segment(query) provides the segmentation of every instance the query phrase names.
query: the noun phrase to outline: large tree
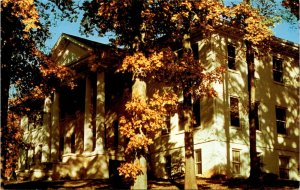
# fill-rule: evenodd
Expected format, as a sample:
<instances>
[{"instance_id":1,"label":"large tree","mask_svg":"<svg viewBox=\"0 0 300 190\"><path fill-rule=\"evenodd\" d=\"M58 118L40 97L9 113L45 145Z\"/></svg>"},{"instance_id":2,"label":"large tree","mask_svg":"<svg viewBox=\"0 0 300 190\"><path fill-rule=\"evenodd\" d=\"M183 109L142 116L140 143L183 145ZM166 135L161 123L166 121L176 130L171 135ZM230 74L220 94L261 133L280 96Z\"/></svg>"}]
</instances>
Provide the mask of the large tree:
<instances>
[{"instance_id":1,"label":"large tree","mask_svg":"<svg viewBox=\"0 0 300 190\"><path fill-rule=\"evenodd\" d=\"M44 94L49 92L57 84L53 84L57 75L60 74L62 69L64 73L62 77L57 81L61 81L65 75L70 76L65 68L53 64L42 51L45 47L44 42L50 35L48 30L50 25L50 19L48 9L51 7L58 7L55 3L48 1L48 7L41 3L30 0L18 0L14 1L8 0L1 1L1 145L1 165L2 163L1 177L8 177L5 174L7 164L6 162L9 155L9 147L5 146L12 140L10 134L11 129L7 122L9 109L20 114L24 114L32 112L36 108L37 104L34 100L40 101ZM40 18L41 14L44 17L42 22ZM45 82L49 83L46 87ZM59 1L54 2L59 3Z\"/></svg>"},{"instance_id":2,"label":"large tree","mask_svg":"<svg viewBox=\"0 0 300 190\"><path fill-rule=\"evenodd\" d=\"M146 91L146 85L145 80L158 82L181 89L184 93L185 99L184 103L181 107L184 116L185 136L185 161L186 165L185 182L185 188L194 190L197 186L194 169L193 144L191 140L193 136L192 129L193 120L192 118L191 97L198 98L203 95L216 95L210 83L218 81L220 76L217 71L206 72L203 66L192 56L191 39L192 32L204 33L213 28L214 23L219 23L220 15L228 10L216 1L199 2L181 1L148 1L144 0L108 1L102 1L87 1L83 3L84 16L81 23L83 27L83 32L88 33L96 30L101 35L105 35L106 32L113 32L112 43L117 46L123 46L127 54L119 71L133 72L133 91L136 93L126 106L126 113L120 122L122 130L129 140L128 146L125 152L130 153L134 158L120 168L121 173L127 176L135 177L133 188L140 189L147 189L146 163L145 156L149 145L153 142L153 136L148 127L150 124L150 129L156 128L160 128L164 125L156 126L164 120L161 116L158 121L154 119L158 114L149 114L151 109L154 109L156 113L160 110L160 116L164 115L164 112L155 105L151 105L151 101L146 100L145 92L137 92L140 91ZM177 56L174 52L177 48L182 50L182 56ZM144 109L150 111L141 111L141 105L144 105ZM161 104L166 104L166 100Z\"/></svg>"}]
</instances>

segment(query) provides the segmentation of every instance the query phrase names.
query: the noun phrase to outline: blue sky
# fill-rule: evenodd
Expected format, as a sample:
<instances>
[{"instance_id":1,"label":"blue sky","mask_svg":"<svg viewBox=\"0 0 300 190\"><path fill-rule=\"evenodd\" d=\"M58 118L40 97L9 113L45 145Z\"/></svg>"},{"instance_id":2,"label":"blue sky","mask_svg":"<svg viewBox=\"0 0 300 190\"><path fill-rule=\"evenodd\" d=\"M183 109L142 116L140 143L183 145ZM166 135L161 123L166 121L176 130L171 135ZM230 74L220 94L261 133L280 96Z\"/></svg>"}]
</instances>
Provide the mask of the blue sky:
<instances>
[{"instance_id":1,"label":"blue sky","mask_svg":"<svg viewBox=\"0 0 300 190\"><path fill-rule=\"evenodd\" d=\"M109 43L108 38L106 37L100 37L96 35L94 36L90 36L86 37L85 35L81 35L79 32L79 22L75 23L71 23L67 21L57 21L57 25L50 28L51 35L52 33L52 38L46 41L46 45L47 47L46 52L50 51L51 49L57 41L62 33L65 33L73 35L78 36L95 41L106 44ZM275 36L295 43L299 43L299 26L293 26L290 24L286 22L282 22L282 23L277 24L273 30ZM77 20L80 21L80 18Z\"/></svg>"}]
</instances>

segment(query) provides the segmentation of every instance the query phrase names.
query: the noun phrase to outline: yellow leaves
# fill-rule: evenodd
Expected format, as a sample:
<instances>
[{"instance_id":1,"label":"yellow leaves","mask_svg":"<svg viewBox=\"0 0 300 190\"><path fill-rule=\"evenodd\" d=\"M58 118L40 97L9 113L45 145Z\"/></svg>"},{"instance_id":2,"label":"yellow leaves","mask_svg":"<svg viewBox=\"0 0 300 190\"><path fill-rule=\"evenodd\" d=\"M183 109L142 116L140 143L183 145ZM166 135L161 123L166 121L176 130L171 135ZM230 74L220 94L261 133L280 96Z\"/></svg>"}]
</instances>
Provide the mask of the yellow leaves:
<instances>
[{"instance_id":1,"label":"yellow leaves","mask_svg":"<svg viewBox=\"0 0 300 190\"><path fill-rule=\"evenodd\" d=\"M139 134L136 135L131 137L128 144L126 149L125 152L126 154L130 154L131 153L135 150L143 150L147 152L148 152L148 146L152 144L153 144L153 140L149 138L148 139L145 135Z\"/></svg>"},{"instance_id":2,"label":"yellow leaves","mask_svg":"<svg viewBox=\"0 0 300 190\"><path fill-rule=\"evenodd\" d=\"M125 179L129 180L133 178L134 180L136 179L138 175L142 174L142 170L140 164L136 163L123 163L118 169L118 170L120 174L120 175L125 177Z\"/></svg>"},{"instance_id":3,"label":"yellow leaves","mask_svg":"<svg viewBox=\"0 0 300 190\"><path fill-rule=\"evenodd\" d=\"M131 100L125 106L125 111L124 115L120 117L119 121L120 129L120 133L130 140L129 141L125 150L125 154L130 155L134 155L148 152L149 145L153 144L153 138L158 135L159 135L161 130L164 126L164 116L172 109L176 109L178 99L175 93L171 90L166 90L161 92L160 91L156 91L151 98L147 101L139 96L134 94ZM137 176L141 174L141 168L138 164L134 164L129 162L121 165L118 169L121 175L122 175L127 179L136 179Z\"/></svg>"},{"instance_id":4,"label":"yellow leaves","mask_svg":"<svg viewBox=\"0 0 300 190\"><path fill-rule=\"evenodd\" d=\"M174 92L172 94L171 92L165 93L157 91L154 94L152 98L150 98L148 102L145 100L137 96L132 97L132 100L127 103L125 109L126 113L121 117L119 121L120 125L120 130L121 134L130 139L126 151L128 154L133 151L138 150L143 150L147 152L147 148L153 141L152 139L159 133L164 123L164 116L171 109L176 109L176 106L178 99ZM168 108L165 106L168 105Z\"/></svg>"},{"instance_id":5,"label":"yellow leaves","mask_svg":"<svg viewBox=\"0 0 300 190\"><path fill-rule=\"evenodd\" d=\"M155 52L153 53L148 57L147 57L141 52L137 52L132 55L127 55L123 61L121 67L116 71L119 72L123 72L127 71L131 72L137 77L142 76L146 76L146 74L152 71L157 70L163 66L163 64L161 60L163 57L163 52L158 52L160 53Z\"/></svg>"},{"instance_id":6,"label":"yellow leaves","mask_svg":"<svg viewBox=\"0 0 300 190\"><path fill-rule=\"evenodd\" d=\"M12 5L12 12L11 14L15 16L20 18L25 26L24 31L24 32L28 32L33 29L37 29L40 28L37 24L39 23L39 15L35 5L34 0L2 0L1 4L3 7L7 7L8 5ZM24 38L28 37L25 34Z\"/></svg>"},{"instance_id":7,"label":"yellow leaves","mask_svg":"<svg viewBox=\"0 0 300 190\"><path fill-rule=\"evenodd\" d=\"M76 85L74 81L75 80L74 75L75 77L75 71L68 67L63 65L59 65L55 63L47 56L45 56L42 52L35 48L32 51L33 54L44 62L44 65L41 65L39 68L42 75L45 79L53 77L55 77L63 84L73 89Z\"/></svg>"}]
</instances>

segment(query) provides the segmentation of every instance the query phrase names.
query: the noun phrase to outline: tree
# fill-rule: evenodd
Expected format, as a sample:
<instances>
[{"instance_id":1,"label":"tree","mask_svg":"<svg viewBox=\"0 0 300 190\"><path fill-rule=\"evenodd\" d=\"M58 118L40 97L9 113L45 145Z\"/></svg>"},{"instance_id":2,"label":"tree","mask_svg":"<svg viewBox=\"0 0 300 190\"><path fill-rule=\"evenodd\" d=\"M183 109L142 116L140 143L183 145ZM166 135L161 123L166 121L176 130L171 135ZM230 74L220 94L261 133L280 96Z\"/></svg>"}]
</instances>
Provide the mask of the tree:
<instances>
[{"instance_id":1,"label":"tree","mask_svg":"<svg viewBox=\"0 0 300 190\"><path fill-rule=\"evenodd\" d=\"M151 120L155 126L163 121L159 118L155 123L149 114L150 109L154 112L160 111L163 116L164 112L146 100L145 93L146 84L143 80L158 81L173 86L175 86L184 91L184 96L196 98L202 95L207 94L214 96L215 92L211 86L212 82L220 81L220 72L214 71L206 73L204 67L195 60L192 56L190 35L197 26L201 28L196 32L203 32L213 28L211 23L215 23L219 18L220 14L227 10L219 3L215 1L200 2L178 1L148 1L138 0L116 1L106 1L87 1L83 3L84 16L81 23L83 27L83 32L87 33L91 33L95 30L101 35L105 35L106 32L113 32L115 36L111 41L115 46L123 46L127 54L122 63L120 71L125 71L133 73L134 88L136 89L131 101L126 104L126 115L122 117L120 122L122 127L123 134L126 134L129 140L128 146L125 152L133 153L135 159L131 159L129 163L125 164L118 170L127 177L136 178L133 188L142 189L146 189L147 185L145 155L147 152L147 147L152 141L147 126ZM185 116L185 129L187 137L186 156L186 175L185 189L197 188L194 169L193 148L193 144L190 140L192 136L191 127L192 123L191 108L191 98L187 102L182 108ZM180 45L176 47L182 48L183 55L179 60L173 51L176 44ZM142 107L149 112L146 113L140 110ZM139 164L131 162L133 160L139 160ZM152 100L155 102L165 98L160 98L157 100Z\"/></svg>"},{"instance_id":2,"label":"tree","mask_svg":"<svg viewBox=\"0 0 300 190\"><path fill-rule=\"evenodd\" d=\"M6 157L6 162L5 169L6 170L2 171L5 178L9 178L12 179L16 177L15 171L17 164L19 154L19 150L22 148L26 148L28 145L22 142L22 135L23 131L20 127L20 121L21 121L20 117L16 114L9 112L8 115L7 122L7 126L6 128L2 128L2 134L6 134L5 135L1 137L6 139L4 140L3 140L1 145L3 149L2 148L2 152L5 147L5 152L7 152Z\"/></svg>"},{"instance_id":3,"label":"tree","mask_svg":"<svg viewBox=\"0 0 300 190\"><path fill-rule=\"evenodd\" d=\"M57 84L44 85L45 81L53 80L56 76L60 75L60 70L54 68L58 68L60 67L49 63L46 55L40 50L44 48L44 42L50 35L48 31L49 21L46 17L42 23L40 20L39 14L46 15L42 10L47 9L37 2L32 1L34 0L17 1L3 0L1 6L1 39L1 58L2 56L1 65L1 143L5 146L1 146L1 157L2 171L1 176L5 178L4 172L6 171L7 160L9 153L6 146L9 140L8 135L9 128L7 121L9 109L19 113L20 115L31 111L34 107L34 100L43 98L43 94L51 90L50 86L54 87ZM9 105L9 98L13 99L11 100ZM11 88L11 94L8 93ZM27 103L31 101L31 105ZM64 72L67 70L63 68Z\"/></svg>"},{"instance_id":4,"label":"tree","mask_svg":"<svg viewBox=\"0 0 300 190\"><path fill-rule=\"evenodd\" d=\"M290 9L291 13L297 18L298 21L299 19L299 1L295 0L283 0L282 3L283 6L289 9Z\"/></svg>"},{"instance_id":5,"label":"tree","mask_svg":"<svg viewBox=\"0 0 300 190\"><path fill-rule=\"evenodd\" d=\"M1 52L2 56L1 67L1 123L2 143L5 143L6 134L5 133L7 125L7 118L9 89L11 84L20 81L25 82L19 87L32 86L31 83L35 81L32 80L32 75L37 69L34 65L35 60L30 52L33 46L33 39L28 36L29 32L32 30L40 27L37 23L37 12L32 2L24 1L25 2L17 1L15 2L3 1L1 11L1 38L2 36L1 45L2 50ZM2 171L5 171L6 159L6 149L2 145ZM30 12L19 7L33 8ZM25 91L25 88L21 88L21 91ZM32 61L32 65L28 63ZM32 32L37 34L39 32Z\"/></svg>"},{"instance_id":6,"label":"tree","mask_svg":"<svg viewBox=\"0 0 300 190\"><path fill-rule=\"evenodd\" d=\"M248 107L249 129L250 158L250 168L249 183L252 185L258 185L259 179L261 173L260 168L256 147L256 130L255 113L258 108L256 103L255 90L255 79L254 75L255 71L255 66L254 59L255 53L254 46L257 46L261 48L268 49L267 45L263 45L267 43L271 39L272 33L270 29L274 26L274 24L284 18L288 18L287 14L285 14L281 11L273 11L279 9L280 9L274 1L256 0L253 1L249 0L244 0L241 4L234 7L236 18L232 19L230 24L235 27L242 29L243 39L244 37L246 48L246 59L248 74Z\"/></svg>"}]
</instances>

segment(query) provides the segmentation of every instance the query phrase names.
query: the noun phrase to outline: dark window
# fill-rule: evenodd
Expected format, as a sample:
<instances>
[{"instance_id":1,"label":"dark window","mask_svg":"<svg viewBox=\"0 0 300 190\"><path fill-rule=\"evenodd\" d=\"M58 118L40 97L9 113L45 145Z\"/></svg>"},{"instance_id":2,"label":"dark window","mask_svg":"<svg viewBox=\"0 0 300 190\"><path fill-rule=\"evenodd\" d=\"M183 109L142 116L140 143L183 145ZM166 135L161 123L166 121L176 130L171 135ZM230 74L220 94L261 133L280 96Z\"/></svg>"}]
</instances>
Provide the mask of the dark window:
<instances>
[{"instance_id":1,"label":"dark window","mask_svg":"<svg viewBox=\"0 0 300 190\"><path fill-rule=\"evenodd\" d=\"M71 136L71 153L75 153L75 130L74 130Z\"/></svg>"},{"instance_id":2,"label":"dark window","mask_svg":"<svg viewBox=\"0 0 300 190\"><path fill-rule=\"evenodd\" d=\"M29 150L26 146L25 149L25 169L29 169Z\"/></svg>"},{"instance_id":3,"label":"dark window","mask_svg":"<svg viewBox=\"0 0 300 190\"><path fill-rule=\"evenodd\" d=\"M237 98L231 97L230 98L230 112L231 126L235 126L238 127L240 126L239 111L239 102Z\"/></svg>"},{"instance_id":4,"label":"dark window","mask_svg":"<svg viewBox=\"0 0 300 190\"><path fill-rule=\"evenodd\" d=\"M193 105L193 113L194 125L192 126L196 127L200 126L200 101L201 100L198 99L194 100Z\"/></svg>"},{"instance_id":5,"label":"dark window","mask_svg":"<svg viewBox=\"0 0 300 190\"><path fill-rule=\"evenodd\" d=\"M114 121L113 123L114 133L114 145L113 143L114 147L114 148L118 148L118 145L119 141L118 143L119 137L119 125L118 121Z\"/></svg>"},{"instance_id":6,"label":"dark window","mask_svg":"<svg viewBox=\"0 0 300 190\"><path fill-rule=\"evenodd\" d=\"M62 156L64 152L64 136L62 136L62 133L59 140L59 161L62 161Z\"/></svg>"},{"instance_id":7,"label":"dark window","mask_svg":"<svg viewBox=\"0 0 300 190\"><path fill-rule=\"evenodd\" d=\"M240 164L241 166L240 157L240 151L238 150L232 150L232 159L233 173L236 174L240 174Z\"/></svg>"},{"instance_id":8,"label":"dark window","mask_svg":"<svg viewBox=\"0 0 300 190\"><path fill-rule=\"evenodd\" d=\"M228 65L228 68L234 70L236 70L236 66L235 57L236 57L235 52L235 46L234 46L230 44L228 45L227 46Z\"/></svg>"},{"instance_id":9,"label":"dark window","mask_svg":"<svg viewBox=\"0 0 300 190\"><path fill-rule=\"evenodd\" d=\"M193 45L192 43L192 47L193 55L194 59L197 60L199 59L199 52L198 43L194 43Z\"/></svg>"},{"instance_id":10,"label":"dark window","mask_svg":"<svg viewBox=\"0 0 300 190\"><path fill-rule=\"evenodd\" d=\"M168 156L165 156L166 163L165 164L165 170L168 177L170 178L171 176L172 162L171 155L166 155Z\"/></svg>"},{"instance_id":11,"label":"dark window","mask_svg":"<svg viewBox=\"0 0 300 190\"><path fill-rule=\"evenodd\" d=\"M289 179L289 157L284 156L280 156L279 159L279 177L282 179Z\"/></svg>"},{"instance_id":12,"label":"dark window","mask_svg":"<svg viewBox=\"0 0 300 190\"><path fill-rule=\"evenodd\" d=\"M197 149L195 152L195 156L196 160L195 158L196 170L196 174L202 174L202 154L201 149Z\"/></svg>"},{"instance_id":13,"label":"dark window","mask_svg":"<svg viewBox=\"0 0 300 190\"><path fill-rule=\"evenodd\" d=\"M280 59L273 57L273 80L280 83L283 83L283 61Z\"/></svg>"},{"instance_id":14,"label":"dark window","mask_svg":"<svg viewBox=\"0 0 300 190\"><path fill-rule=\"evenodd\" d=\"M258 110L259 106L260 103L259 102L255 102L254 113L255 124L256 130L260 130L259 121L259 116L258 112L259 108Z\"/></svg>"},{"instance_id":15,"label":"dark window","mask_svg":"<svg viewBox=\"0 0 300 190\"><path fill-rule=\"evenodd\" d=\"M187 107L191 107L192 105L192 97L190 93L186 94L184 94L183 106ZM184 92L186 92L185 90Z\"/></svg>"},{"instance_id":16,"label":"dark window","mask_svg":"<svg viewBox=\"0 0 300 190\"><path fill-rule=\"evenodd\" d=\"M276 119L277 133L282 134L286 134L286 109L284 108L276 107Z\"/></svg>"},{"instance_id":17,"label":"dark window","mask_svg":"<svg viewBox=\"0 0 300 190\"><path fill-rule=\"evenodd\" d=\"M40 144L38 148L38 150L36 154L36 161L37 163L41 163L42 161L42 144Z\"/></svg>"}]
</instances>

